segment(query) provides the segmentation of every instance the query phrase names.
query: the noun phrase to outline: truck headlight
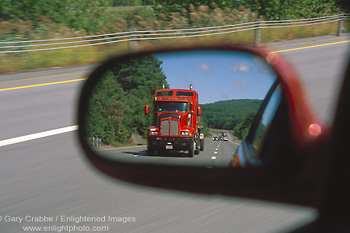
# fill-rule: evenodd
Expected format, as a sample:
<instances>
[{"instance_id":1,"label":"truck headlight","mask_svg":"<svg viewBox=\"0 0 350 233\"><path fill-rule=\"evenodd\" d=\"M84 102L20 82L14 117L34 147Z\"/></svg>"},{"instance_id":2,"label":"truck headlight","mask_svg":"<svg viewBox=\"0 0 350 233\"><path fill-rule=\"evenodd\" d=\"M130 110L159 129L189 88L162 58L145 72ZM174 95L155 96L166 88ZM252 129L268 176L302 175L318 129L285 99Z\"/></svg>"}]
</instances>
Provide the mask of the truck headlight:
<instances>
[{"instance_id":1,"label":"truck headlight","mask_svg":"<svg viewBox=\"0 0 350 233\"><path fill-rule=\"evenodd\" d=\"M190 136L190 132L186 131L181 131L181 136Z\"/></svg>"},{"instance_id":2,"label":"truck headlight","mask_svg":"<svg viewBox=\"0 0 350 233\"><path fill-rule=\"evenodd\" d=\"M150 130L149 135L154 136L154 135L158 135L160 133L157 131L151 131Z\"/></svg>"}]
</instances>

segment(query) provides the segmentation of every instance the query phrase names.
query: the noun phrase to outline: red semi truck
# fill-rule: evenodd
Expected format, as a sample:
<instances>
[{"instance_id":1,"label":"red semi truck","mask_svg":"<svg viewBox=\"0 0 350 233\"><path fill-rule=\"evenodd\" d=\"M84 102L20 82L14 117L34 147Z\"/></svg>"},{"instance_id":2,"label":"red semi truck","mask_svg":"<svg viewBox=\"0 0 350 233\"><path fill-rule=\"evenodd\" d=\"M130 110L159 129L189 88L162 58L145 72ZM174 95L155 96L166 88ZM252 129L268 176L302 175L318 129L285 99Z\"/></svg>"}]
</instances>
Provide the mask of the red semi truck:
<instances>
[{"instance_id":1,"label":"red semi truck","mask_svg":"<svg viewBox=\"0 0 350 233\"><path fill-rule=\"evenodd\" d=\"M198 104L198 93L190 87L190 90L180 89L166 89L156 90L154 98L154 103L153 118L153 126L148 128L147 150L149 155L154 155L156 150L160 154L170 151L188 151L188 156L192 158L194 154L199 154L204 148L204 138L203 134L200 134L198 125L201 114L201 108ZM145 104L145 114L150 115L149 106Z\"/></svg>"}]
</instances>

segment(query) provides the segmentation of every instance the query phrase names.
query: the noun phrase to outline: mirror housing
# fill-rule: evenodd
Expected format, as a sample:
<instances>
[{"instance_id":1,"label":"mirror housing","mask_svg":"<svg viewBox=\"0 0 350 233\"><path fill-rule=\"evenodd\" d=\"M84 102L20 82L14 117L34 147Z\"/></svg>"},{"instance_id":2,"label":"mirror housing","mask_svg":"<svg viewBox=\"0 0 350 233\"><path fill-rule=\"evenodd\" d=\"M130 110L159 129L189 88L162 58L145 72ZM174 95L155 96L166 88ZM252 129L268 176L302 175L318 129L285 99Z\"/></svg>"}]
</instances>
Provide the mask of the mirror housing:
<instances>
[{"instance_id":1,"label":"mirror housing","mask_svg":"<svg viewBox=\"0 0 350 233\"><path fill-rule=\"evenodd\" d=\"M219 45L215 46L206 46L167 50L156 50L131 54L112 58L103 63L92 72L83 87L80 98L78 111L79 141L87 159L93 166L105 174L115 178L136 184L161 188L208 194L218 194L278 201L313 206L315 194L307 176L309 175L307 162L311 159L306 155L309 148L316 145L317 140L321 134L320 129L317 135L310 133L310 127L314 129L314 125L321 127L319 122L313 115L296 74L293 69L280 55L265 48L243 45ZM90 96L94 87L103 73L110 67L123 60L152 53L183 51L190 51L211 50L235 51L253 54L265 60L275 71L282 88L284 99L282 103L284 111L278 119L274 121L286 129L285 135L277 135L288 141L291 151L278 157L268 166L229 169L195 166L181 162L166 165L145 160L143 164L136 164L126 159L117 161L98 155L88 144L86 138L86 129L83 127L88 106L87 100ZM149 113L149 106L145 105L145 114ZM290 182L297 184L291 190ZM201 114L201 107L196 110Z\"/></svg>"}]
</instances>

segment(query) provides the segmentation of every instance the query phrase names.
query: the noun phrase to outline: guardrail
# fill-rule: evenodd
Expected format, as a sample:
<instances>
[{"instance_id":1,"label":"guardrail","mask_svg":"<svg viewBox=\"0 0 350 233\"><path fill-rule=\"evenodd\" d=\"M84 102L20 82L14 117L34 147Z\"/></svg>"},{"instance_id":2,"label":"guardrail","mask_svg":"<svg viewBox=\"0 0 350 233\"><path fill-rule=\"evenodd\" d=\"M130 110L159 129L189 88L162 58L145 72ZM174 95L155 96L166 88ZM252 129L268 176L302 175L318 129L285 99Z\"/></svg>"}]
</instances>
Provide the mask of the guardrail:
<instances>
[{"instance_id":1,"label":"guardrail","mask_svg":"<svg viewBox=\"0 0 350 233\"><path fill-rule=\"evenodd\" d=\"M88 140L90 146L94 147L98 147L102 146L102 140L101 138L93 137L89 137Z\"/></svg>"},{"instance_id":2,"label":"guardrail","mask_svg":"<svg viewBox=\"0 0 350 233\"><path fill-rule=\"evenodd\" d=\"M246 31L255 30L255 43L260 44L261 29L285 28L290 27L300 27L338 22L338 36L342 34L343 20L350 20L350 14L340 14L338 15L305 19L270 21L258 21L231 25L210 27L182 29L143 31L137 31L131 30L128 32L122 32L98 35L93 35L89 36L41 40L20 41L4 42L0 42L0 54L9 53L17 53L52 50L75 48L108 44L131 41L154 40L167 39L199 37L216 35Z\"/></svg>"}]
</instances>

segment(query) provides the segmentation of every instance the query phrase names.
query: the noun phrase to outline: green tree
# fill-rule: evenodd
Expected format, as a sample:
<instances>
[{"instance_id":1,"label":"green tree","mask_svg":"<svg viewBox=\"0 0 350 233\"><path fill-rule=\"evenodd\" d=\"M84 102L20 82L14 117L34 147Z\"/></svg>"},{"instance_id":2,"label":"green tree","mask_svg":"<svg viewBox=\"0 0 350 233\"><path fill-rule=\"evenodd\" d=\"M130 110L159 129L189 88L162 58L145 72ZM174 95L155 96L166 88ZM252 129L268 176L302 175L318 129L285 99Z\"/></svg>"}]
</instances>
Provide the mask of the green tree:
<instances>
[{"instance_id":1,"label":"green tree","mask_svg":"<svg viewBox=\"0 0 350 233\"><path fill-rule=\"evenodd\" d=\"M237 9L241 6L244 6L254 12L258 13L260 17L264 18L266 20L273 20L290 19L303 18L318 17L337 13L337 1L331 0L235 0L237 1L219 0L215 1L211 0L205 0L201 1L195 0L170 0L166 1L160 0L156 0L157 10L158 12L162 12L168 14L175 11L179 12L183 9L189 10L192 6L197 7L201 5L205 5L214 8L218 7L224 9L224 8Z\"/></svg>"},{"instance_id":2,"label":"green tree","mask_svg":"<svg viewBox=\"0 0 350 233\"><path fill-rule=\"evenodd\" d=\"M65 26L79 30L79 29L83 29L89 32L97 32L103 23L105 15L105 8L103 7L110 5L109 0L49 0L2 0L0 3L0 20L30 20L37 23L42 16L49 17L53 22L66 25Z\"/></svg>"},{"instance_id":3,"label":"green tree","mask_svg":"<svg viewBox=\"0 0 350 233\"><path fill-rule=\"evenodd\" d=\"M232 9L233 8L237 8L241 5L244 5L245 0L227 1L229 0L219 0L215 1L211 0L204 0L200 1L196 0L169 0L165 1L161 0L155 0L155 5L160 6L164 10L162 11L170 13L168 12L180 11L183 9L188 9L192 6L190 5L197 7L203 5L211 7L216 7L223 8L227 7Z\"/></svg>"},{"instance_id":4,"label":"green tree","mask_svg":"<svg viewBox=\"0 0 350 233\"><path fill-rule=\"evenodd\" d=\"M247 117L243 121L233 128L234 133L237 138L241 140L245 138L249 131L254 121L255 115L257 113L251 112L253 113L249 113Z\"/></svg>"},{"instance_id":5,"label":"green tree","mask_svg":"<svg viewBox=\"0 0 350 233\"><path fill-rule=\"evenodd\" d=\"M126 96L125 102L129 110L128 124L127 122L128 128L132 129L139 134L144 135L145 131L152 123L151 116L144 116L144 105L149 105L151 110L153 107L153 99L155 90L162 88L163 84L167 89L169 86L166 81L166 77L161 68L162 62L155 57L150 55L146 56L137 58L132 60L126 61L113 69L115 77L118 77L118 81L125 92Z\"/></svg>"},{"instance_id":6,"label":"green tree","mask_svg":"<svg viewBox=\"0 0 350 233\"><path fill-rule=\"evenodd\" d=\"M332 14L337 12L337 1L331 0L269 0L245 0L243 5L257 13L266 20L275 20L292 19L305 18L318 17Z\"/></svg>"},{"instance_id":7,"label":"green tree","mask_svg":"<svg viewBox=\"0 0 350 233\"><path fill-rule=\"evenodd\" d=\"M141 6L143 4L143 0L112 0L111 3L114 6Z\"/></svg>"},{"instance_id":8,"label":"green tree","mask_svg":"<svg viewBox=\"0 0 350 233\"><path fill-rule=\"evenodd\" d=\"M118 77L118 82L126 93L129 94L132 89L136 89L144 87L143 91L147 93L137 92L139 97L150 94L154 94L154 90L159 89L164 83L168 88L168 85L165 80L166 78L160 66L161 66L162 62L155 57L150 55L145 56L132 59L128 60L118 64L112 69L114 76Z\"/></svg>"},{"instance_id":9,"label":"green tree","mask_svg":"<svg viewBox=\"0 0 350 233\"><path fill-rule=\"evenodd\" d=\"M246 119L249 114L253 113L255 114L259 108L263 100L247 99L239 99L237 100L231 100L221 101L213 103L201 105L202 107L202 115L207 123L208 127L213 128L231 130Z\"/></svg>"},{"instance_id":10,"label":"green tree","mask_svg":"<svg viewBox=\"0 0 350 233\"><path fill-rule=\"evenodd\" d=\"M125 111L126 107L122 103L124 99L124 92L118 83L115 79L112 72L106 72L106 74L102 77L100 82L96 85L89 101L89 110L86 124L87 128L88 136L93 137L97 137L102 139L104 143L109 144L116 139L114 137L119 137L118 133L120 132L116 131L121 129L121 121L125 115Z\"/></svg>"},{"instance_id":11,"label":"green tree","mask_svg":"<svg viewBox=\"0 0 350 233\"><path fill-rule=\"evenodd\" d=\"M166 81L166 78L161 69L161 62L153 56L149 55L148 56L140 57L123 61L117 64L106 72L94 89L91 97L89 101L89 113L87 119L87 128L88 136L92 136L101 138L104 144L110 144L114 142L123 143L128 141L132 133L137 133L143 135L152 122L151 116L145 116L144 111L144 105L150 105L152 110L152 103L155 90L162 88L163 84L167 87L169 87Z\"/></svg>"}]
</instances>

